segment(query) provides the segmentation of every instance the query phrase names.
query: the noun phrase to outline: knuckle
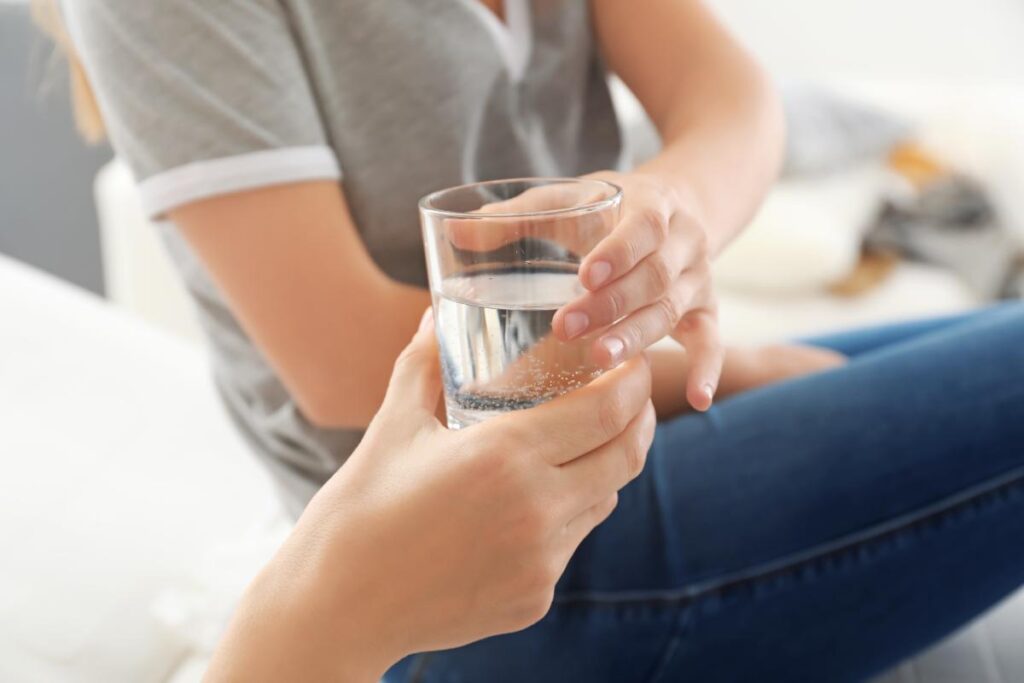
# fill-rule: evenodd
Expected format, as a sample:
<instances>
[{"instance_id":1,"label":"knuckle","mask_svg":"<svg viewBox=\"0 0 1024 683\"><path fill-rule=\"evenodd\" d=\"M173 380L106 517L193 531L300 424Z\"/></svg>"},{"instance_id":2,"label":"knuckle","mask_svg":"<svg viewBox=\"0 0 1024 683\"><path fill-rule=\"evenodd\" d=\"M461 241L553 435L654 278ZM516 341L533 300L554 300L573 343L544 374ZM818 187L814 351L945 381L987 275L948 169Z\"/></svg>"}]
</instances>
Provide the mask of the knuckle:
<instances>
[{"instance_id":1,"label":"knuckle","mask_svg":"<svg viewBox=\"0 0 1024 683\"><path fill-rule=\"evenodd\" d=\"M631 236L621 241L621 252L625 257L625 266L631 267L640 261L643 257L642 246L639 241L635 236Z\"/></svg>"},{"instance_id":2,"label":"knuckle","mask_svg":"<svg viewBox=\"0 0 1024 683\"><path fill-rule=\"evenodd\" d=\"M714 331L717 327L718 321L717 308L713 306L703 306L698 312L697 316L702 325L710 331Z\"/></svg>"},{"instance_id":3,"label":"knuckle","mask_svg":"<svg viewBox=\"0 0 1024 683\"><path fill-rule=\"evenodd\" d=\"M552 582L550 581L548 568L546 563L543 558L539 558L535 561L530 563L528 567L523 570L522 583L521 589L524 595L528 595L535 599L538 595L543 595L547 589L551 587Z\"/></svg>"},{"instance_id":4,"label":"knuckle","mask_svg":"<svg viewBox=\"0 0 1024 683\"><path fill-rule=\"evenodd\" d=\"M617 391L610 394L601 402L597 414L600 428L603 434L608 438L612 437L622 432L628 422L627 409L622 395Z\"/></svg>"},{"instance_id":5,"label":"knuckle","mask_svg":"<svg viewBox=\"0 0 1024 683\"><path fill-rule=\"evenodd\" d=\"M670 288L675 279L676 275L666 258L661 253L656 253L647 258L647 268L649 280L652 291L661 293Z\"/></svg>"},{"instance_id":6,"label":"knuckle","mask_svg":"<svg viewBox=\"0 0 1024 683\"><path fill-rule=\"evenodd\" d=\"M550 609L554 599L554 589L552 585L547 585L544 590L532 591L522 604L516 615L517 626L521 628L525 628L534 624L540 621L546 616Z\"/></svg>"},{"instance_id":7,"label":"knuckle","mask_svg":"<svg viewBox=\"0 0 1024 683\"><path fill-rule=\"evenodd\" d=\"M705 229L695 223L695 241L698 248L698 253L700 253L704 261L708 263L708 257L710 246L709 237Z\"/></svg>"},{"instance_id":8,"label":"knuckle","mask_svg":"<svg viewBox=\"0 0 1024 683\"><path fill-rule=\"evenodd\" d=\"M669 330L675 327L681 319L682 315L681 307L673 297L665 297L656 302L655 306L657 307L658 314L664 324L664 328Z\"/></svg>"},{"instance_id":9,"label":"knuckle","mask_svg":"<svg viewBox=\"0 0 1024 683\"><path fill-rule=\"evenodd\" d=\"M606 500L603 506L602 512L605 518L612 513L617 507L619 499L619 495L617 491L611 494Z\"/></svg>"},{"instance_id":10,"label":"knuckle","mask_svg":"<svg viewBox=\"0 0 1024 683\"><path fill-rule=\"evenodd\" d=\"M592 522L594 527L598 526L610 517L618 505L619 496L618 491L614 491L606 498L592 508Z\"/></svg>"},{"instance_id":11,"label":"knuckle","mask_svg":"<svg viewBox=\"0 0 1024 683\"><path fill-rule=\"evenodd\" d=\"M637 429L630 435L625 452L627 472L627 480L635 479L643 470L646 462L648 447L647 441L641 429Z\"/></svg>"},{"instance_id":12,"label":"knuckle","mask_svg":"<svg viewBox=\"0 0 1024 683\"><path fill-rule=\"evenodd\" d=\"M521 563L518 572L518 589L524 596L542 596L548 593L554 586L557 581L562 570L553 551L540 545L535 545L530 549L520 553Z\"/></svg>"},{"instance_id":13,"label":"knuckle","mask_svg":"<svg viewBox=\"0 0 1024 683\"><path fill-rule=\"evenodd\" d=\"M648 398L645 408L645 428L642 430L644 442L648 451L652 445L655 437L657 426L657 413L652 399Z\"/></svg>"},{"instance_id":14,"label":"knuckle","mask_svg":"<svg viewBox=\"0 0 1024 683\"><path fill-rule=\"evenodd\" d=\"M626 312L626 305L625 296L621 290L617 287L609 288L606 298L609 316L612 321L617 320L623 316Z\"/></svg>"},{"instance_id":15,"label":"knuckle","mask_svg":"<svg viewBox=\"0 0 1024 683\"><path fill-rule=\"evenodd\" d=\"M646 346L648 341L654 340L647 337L661 336L655 332L649 333L648 328L650 324L650 320L645 321L643 316L638 315L623 325L621 337L626 345L626 349L640 348Z\"/></svg>"},{"instance_id":16,"label":"knuckle","mask_svg":"<svg viewBox=\"0 0 1024 683\"><path fill-rule=\"evenodd\" d=\"M557 558L554 553L550 553L545 559L540 568L541 574L544 582L545 596L552 589L560 578L565 566Z\"/></svg>"},{"instance_id":17,"label":"knuckle","mask_svg":"<svg viewBox=\"0 0 1024 683\"><path fill-rule=\"evenodd\" d=\"M659 241L665 238L668 233L668 222L663 211L659 207L652 204L648 204L640 209L639 214L639 220L657 237Z\"/></svg>"}]
</instances>

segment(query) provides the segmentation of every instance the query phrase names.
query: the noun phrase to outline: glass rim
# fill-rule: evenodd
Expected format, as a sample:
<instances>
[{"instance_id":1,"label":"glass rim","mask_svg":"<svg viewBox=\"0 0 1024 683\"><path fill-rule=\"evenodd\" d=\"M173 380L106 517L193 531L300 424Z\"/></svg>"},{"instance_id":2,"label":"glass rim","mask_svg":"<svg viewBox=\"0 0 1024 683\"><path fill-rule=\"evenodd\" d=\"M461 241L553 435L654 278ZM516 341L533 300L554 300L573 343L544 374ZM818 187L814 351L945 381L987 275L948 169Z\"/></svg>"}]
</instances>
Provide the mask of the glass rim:
<instances>
[{"instance_id":1,"label":"glass rim","mask_svg":"<svg viewBox=\"0 0 1024 683\"><path fill-rule=\"evenodd\" d=\"M624 192L619 185L602 179L590 178L556 177L522 177L518 178L500 179L467 183L431 192L420 199L418 205L422 212L441 217L470 220L517 219L566 215L595 212L620 204ZM600 185L612 189L612 194L605 198L570 207L530 211L488 213L464 212L441 209L430 205L435 198L447 193L474 187L482 187L514 183L533 184L540 186L564 183L581 185L590 184Z\"/></svg>"}]
</instances>

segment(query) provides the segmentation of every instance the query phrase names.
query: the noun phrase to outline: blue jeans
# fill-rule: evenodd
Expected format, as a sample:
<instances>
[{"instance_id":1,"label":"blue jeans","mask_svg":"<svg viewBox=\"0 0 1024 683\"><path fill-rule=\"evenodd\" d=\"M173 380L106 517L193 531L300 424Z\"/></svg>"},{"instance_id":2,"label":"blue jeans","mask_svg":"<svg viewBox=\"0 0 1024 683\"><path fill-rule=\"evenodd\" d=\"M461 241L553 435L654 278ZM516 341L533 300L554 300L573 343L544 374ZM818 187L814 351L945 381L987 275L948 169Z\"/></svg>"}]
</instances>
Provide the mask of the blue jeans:
<instances>
[{"instance_id":1,"label":"blue jeans","mask_svg":"<svg viewBox=\"0 0 1024 683\"><path fill-rule=\"evenodd\" d=\"M388 673L387 681L490 683L510 682L817 681L862 680L929 646L1024 584L1024 305L1006 305L966 315L854 332L814 341L850 355L851 363L839 369L750 391L722 401L707 414L689 414L660 425L644 473L621 492L618 508L580 547L558 585L552 610L540 623L520 633L490 638L462 648L407 658Z\"/></svg>"}]
</instances>

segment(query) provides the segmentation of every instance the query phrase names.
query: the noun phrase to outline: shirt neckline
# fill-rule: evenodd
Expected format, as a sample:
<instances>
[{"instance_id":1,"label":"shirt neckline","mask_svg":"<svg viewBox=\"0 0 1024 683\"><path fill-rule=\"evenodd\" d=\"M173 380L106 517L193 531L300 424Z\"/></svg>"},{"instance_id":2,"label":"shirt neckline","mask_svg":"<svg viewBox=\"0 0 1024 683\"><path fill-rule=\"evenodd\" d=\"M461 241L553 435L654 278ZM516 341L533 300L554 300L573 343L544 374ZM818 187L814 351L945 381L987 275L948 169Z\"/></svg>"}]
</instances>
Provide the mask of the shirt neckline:
<instances>
[{"instance_id":1,"label":"shirt neckline","mask_svg":"<svg viewBox=\"0 0 1024 683\"><path fill-rule=\"evenodd\" d=\"M528 0L504 0L504 21L478 0L460 0L484 26L489 34L513 81L521 81L526 71L532 49L531 9Z\"/></svg>"}]
</instances>

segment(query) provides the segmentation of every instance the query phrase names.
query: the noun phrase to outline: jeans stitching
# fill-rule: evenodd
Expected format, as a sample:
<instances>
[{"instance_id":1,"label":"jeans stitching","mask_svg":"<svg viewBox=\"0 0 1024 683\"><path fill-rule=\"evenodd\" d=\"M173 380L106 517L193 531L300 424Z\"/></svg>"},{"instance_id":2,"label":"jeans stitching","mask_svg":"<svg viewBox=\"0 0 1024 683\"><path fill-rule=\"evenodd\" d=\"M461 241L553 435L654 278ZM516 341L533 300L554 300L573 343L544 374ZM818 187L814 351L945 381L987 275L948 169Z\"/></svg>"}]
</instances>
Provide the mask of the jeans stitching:
<instances>
[{"instance_id":1,"label":"jeans stitching","mask_svg":"<svg viewBox=\"0 0 1024 683\"><path fill-rule=\"evenodd\" d=\"M689 612L685 610L675 617L670 637L667 643L650 675L647 679L648 683L654 683L659 680L667 670L672 659L682 642L682 632Z\"/></svg>"},{"instance_id":2,"label":"jeans stitching","mask_svg":"<svg viewBox=\"0 0 1024 683\"><path fill-rule=\"evenodd\" d=\"M662 591L617 591L612 593L586 592L556 595L555 604L585 603L615 605L659 604L664 605L684 605L742 588L762 584L781 577L794 574L811 565L823 564L831 560L854 554L860 549L922 529L971 509L998 503L1003 499L1024 490L1024 467L1020 467L973 487L948 497L942 501L901 517L900 523L876 525L867 531L849 535L835 541L817 546L797 556L792 555L775 563L765 563L753 569L681 589Z\"/></svg>"},{"instance_id":3,"label":"jeans stitching","mask_svg":"<svg viewBox=\"0 0 1024 683\"><path fill-rule=\"evenodd\" d=\"M794 559L792 555L777 564L764 565L738 576L734 574L712 583L673 591L600 593L592 592L556 595L554 605L585 603L617 606L658 605L666 607L692 606L696 603L740 589L762 585L786 576L791 576L812 565L821 565L833 560L854 555L865 547L881 544L909 533L926 530L970 510L986 509L1011 500L1024 491L1024 467L1019 467L948 497L939 502L900 517L900 523L877 525L866 532L849 535L831 543L821 544ZM671 634L648 680L654 683L663 674L683 640L682 633L693 614L693 610L683 610L676 616ZM424 680L430 658L428 653L418 656L409 679L414 682ZM882 555L878 554L862 561L876 559Z\"/></svg>"}]
</instances>

